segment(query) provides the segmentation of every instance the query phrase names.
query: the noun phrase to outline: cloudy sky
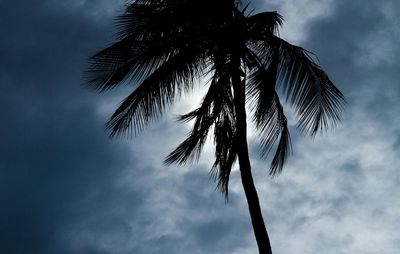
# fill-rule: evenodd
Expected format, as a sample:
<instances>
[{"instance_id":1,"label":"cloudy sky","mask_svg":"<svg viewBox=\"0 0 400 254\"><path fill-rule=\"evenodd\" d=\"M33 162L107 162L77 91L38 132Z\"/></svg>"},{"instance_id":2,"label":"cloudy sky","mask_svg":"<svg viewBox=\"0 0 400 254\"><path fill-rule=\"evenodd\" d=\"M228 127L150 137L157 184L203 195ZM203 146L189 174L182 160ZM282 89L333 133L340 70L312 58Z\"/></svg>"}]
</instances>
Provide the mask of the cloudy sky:
<instances>
[{"instance_id":1,"label":"cloudy sky","mask_svg":"<svg viewBox=\"0 0 400 254\"><path fill-rule=\"evenodd\" d=\"M1 139L0 144L0 252L14 254L122 254L135 253L256 254L256 246L238 172L232 174L229 203L218 193L208 175L212 150L206 149L199 163L184 167L167 167L162 164L164 156L182 140L190 126L176 125L172 115L183 113L199 98L201 93L190 95L173 108L166 117L134 139L109 139L103 125L130 87L99 95L83 86L82 76L87 57L112 42L113 19L123 8L123 1L91 0L34 0L4 1L0 3L0 88ZM316 53L322 65L345 95L348 102L341 126L312 140L294 131L292 135L294 152L280 176L272 179L267 176L269 162L258 159L257 150L257 137L250 132L251 158L264 216L275 254L313 253L400 254L400 102L400 42L400 0L258 0L252 4L256 11L278 10L286 20L280 33L283 37Z\"/></svg>"}]
</instances>

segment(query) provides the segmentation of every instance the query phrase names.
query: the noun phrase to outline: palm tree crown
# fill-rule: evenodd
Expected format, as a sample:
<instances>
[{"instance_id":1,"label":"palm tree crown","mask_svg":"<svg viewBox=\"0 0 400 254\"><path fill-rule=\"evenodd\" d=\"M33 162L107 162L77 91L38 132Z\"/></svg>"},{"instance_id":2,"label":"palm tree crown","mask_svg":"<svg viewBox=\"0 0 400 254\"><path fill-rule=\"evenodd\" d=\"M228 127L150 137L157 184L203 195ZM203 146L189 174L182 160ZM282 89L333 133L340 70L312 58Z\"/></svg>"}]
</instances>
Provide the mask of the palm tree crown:
<instances>
[{"instance_id":1,"label":"palm tree crown","mask_svg":"<svg viewBox=\"0 0 400 254\"><path fill-rule=\"evenodd\" d=\"M234 97L232 90L232 73L239 74L246 86L247 100L252 102L254 120L262 139L262 152L265 156L277 142L276 150L270 169L271 176L280 172L290 150L290 137L286 118L276 90L281 89L287 101L295 107L298 118L298 127L312 135L338 122L344 100L342 94L332 83L324 72L312 59L308 51L290 44L276 36L278 27L283 19L277 12L265 12L250 16L246 14L246 8L241 9L232 1L192 0L135 0L118 19L118 42L91 57L89 72L89 84L102 92L127 82L138 84L135 90L125 99L112 116L107 125L113 136L131 132L137 133L148 123L157 118L163 113L166 105L172 103L182 91L191 90L196 79L211 73L210 87L200 106L195 110L180 117L181 121L194 120L194 125L189 137L166 158L167 163L182 163L198 157L210 129L214 129L215 153L216 160L213 167L218 173L218 185L226 194L230 171L237 157L237 152L233 142L236 131Z\"/></svg>"}]
</instances>

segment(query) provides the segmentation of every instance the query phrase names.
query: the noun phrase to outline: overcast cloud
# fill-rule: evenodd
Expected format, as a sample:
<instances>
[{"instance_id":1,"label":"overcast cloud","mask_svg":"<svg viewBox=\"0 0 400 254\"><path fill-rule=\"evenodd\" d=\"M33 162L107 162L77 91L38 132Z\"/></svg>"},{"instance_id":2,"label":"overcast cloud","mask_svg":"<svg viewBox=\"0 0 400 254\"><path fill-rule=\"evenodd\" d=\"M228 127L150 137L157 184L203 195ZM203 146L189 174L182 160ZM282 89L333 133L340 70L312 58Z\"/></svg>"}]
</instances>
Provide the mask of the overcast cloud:
<instances>
[{"instance_id":1,"label":"overcast cloud","mask_svg":"<svg viewBox=\"0 0 400 254\"><path fill-rule=\"evenodd\" d=\"M173 115L185 112L201 96L194 93L172 108L170 114L149 128L139 137L131 140L109 139L103 128L108 117L130 87L99 95L82 86L82 75L87 57L112 42L113 18L123 7L123 1L87 0L31 0L27 1L0 1L0 56L0 113L2 117L0 149L0 252L14 254L74 254L183 253L254 254L257 250L238 172L232 174L229 202L225 202L208 175L213 150L206 150L198 164L184 167L167 167L162 164L163 158L184 138L189 126L174 123ZM293 121L293 153L281 175L272 179L267 176L269 162L260 160L257 151L257 137L250 132L253 169L274 254L314 253L341 254L396 254L400 252L400 189L400 126L400 65L397 59L400 54L400 2L396 0L375 1L371 0L285 0L253 1L255 11L278 10L286 20L280 33L283 37L316 53L323 67L346 96L348 103L341 126L312 140L296 132Z\"/></svg>"}]
</instances>

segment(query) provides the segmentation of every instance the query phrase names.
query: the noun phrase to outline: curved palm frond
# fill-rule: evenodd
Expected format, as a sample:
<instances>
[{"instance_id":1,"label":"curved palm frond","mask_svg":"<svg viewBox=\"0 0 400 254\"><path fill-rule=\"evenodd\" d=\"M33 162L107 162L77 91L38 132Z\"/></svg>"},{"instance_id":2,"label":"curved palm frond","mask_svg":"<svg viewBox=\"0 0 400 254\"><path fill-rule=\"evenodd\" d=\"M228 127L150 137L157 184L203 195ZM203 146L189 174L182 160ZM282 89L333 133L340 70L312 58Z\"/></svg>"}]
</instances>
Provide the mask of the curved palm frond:
<instances>
[{"instance_id":1,"label":"curved palm frond","mask_svg":"<svg viewBox=\"0 0 400 254\"><path fill-rule=\"evenodd\" d=\"M202 76L207 67L206 63L207 59L202 51L196 52L189 51L183 51L169 59L145 79L120 105L107 123L107 128L111 130L111 136L122 135L128 131L136 133L143 129L145 125L162 114L166 106L173 102L174 98L184 90L190 90L195 79Z\"/></svg>"},{"instance_id":2,"label":"curved palm frond","mask_svg":"<svg viewBox=\"0 0 400 254\"><path fill-rule=\"evenodd\" d=\"M270 175L274 176L282 171L283 166L291 149L290 136L287 124L287 121L275 89L278 73L278 69L279 61L276 54L272 54L270 58L268 66L258 68L250 75L248 83L249 87L248 92L249 97L252 98L254 111L253 117L257 128L260 134L262 143L261 152L262 156L267 156L279 138L279 141L270 168Z\"/></svg>"},{"instance_id":3,"label":"curved palm frond","mask_svg":"<svg viewBox=\"0 0 400 254\"><path fill-rule=\"evenodd\" d=\"M199 158L201 150L204 144L210 130L214 125L214 142L216 147L215 154L215 161L210 172L211 176L217 183L217 188L221 190L227 197L228 193L228 185L230 172L237 156L237 152L234 143L234 137L236 134L233 98L232 92L230 86L230 78L223 72L216 71L211 82L210 87L202 102L201 106L195 110L179 118L180 121L186 121L195 120L192 130L187 139L180 144L176 149L167 156L165 163L170 164L175 163L182 164L196 160Z\"/></svg>"},{"instance_id":4,"label":"curved palm frond","mask_svg":"<svg viewBox=\"0 0 400 254\"><path fill-rule=\"evenodd\" d=\"M267 154L272 148L275 144L279 138L278 144L276 148L275 154L272 160L269 174L273 176L281 172L289 154L291 153L291 146L290 135L287 123L287 120L284 113L283 108L279 101L277 94L275 94L271 105L269 109L261 119L259 125L260 131L262 138L262 153Z\"/></svg>"},{"instance_id":5,"label":"curved palm frond","mask_svg":"<svg viewBox=\"0 0 400 254\"><path fill-rule=\"evenodd\" d=\"M200 107L189 113L180 117L178 120L185 122L195 119L192 131L189 133L188 138L184 141L172 152L168 155L164 162L168 164L176 163L181 164L187 163L188 161L192 162L194 159L198 159L203 145L204 145L207 135L209 131L223 111L224 106L224 100L222 91L227 85L229 80L225 76L220 77L216 72L213 77L209 88L202 102Z\"/></svg>"},{"instance_id":6,"label":"curved palm frond","mask_svg":"<svg viewBox=\"0 0 400 254\"><path fill-rule=\"evenodd\" d=\"M235 142L237 134L236 121L236 117L233 92L231 86L231 80L230 73L226 71L225 67L218 62L218 68L222 69L221 71L225 76L225 85L222 86L219 97L219 107L221 107L221 112L215 122L214 129L215 159L215 161L210 172L211 176L217 183L217 187L221 192L225 194L225 198L228 198L228 191L229 177L233 166L237 158L237 143Z\"/></svg>"},{"instance_id":7,"label":"curved palm frond","mask_svg":"<svg viewBox=\"0 0 400 254\"><path fill-rule=\"evenodd\" d=\"M171 48L167 48L166 45L159 42L155 42L133 41L129 38L125 38L109 47L97 53L97 54L90 58L89 64L89 68L87 72L87 81L89 85L101 92L112 89L126 81L138 82L150 74L169 59L173 52Z\"/></svg>"},{"instance_id":8,"label":"curved palm frond","mask_svg":"<svg viewBox=\"0 0 400 254\"><path fill-rule=\"evenodd\" d=\"M321 68L310 56L309 52L300 47L294 46L279 38L275 37L279 44L280 63L279 70L279 83L281 83L286 99L295 107L298 118L298 126L301 131L304 131L313 136L319 131L324 131L331 125L335 126L340 121L343 108L345 101L343 94L337 89L328 76Z\"/></svg>"},{"instance_id":9,"label":"curved palm frond","mask_svg":"<svg viewBox=\"0 0 400 254\"><path fill-rule=\"evenodd\" d=\"M143 1L134 1L121 16L117 20L118 29L117 36L120 41L99 52L89 59L89 67L87 73L87 83L101 92L111 89L128 81L137 83L142 81L164 63L171 57L183 50L191 50L195 51L200 47L204 48L208 41L209 22L203 22L208 25L199 25L199 20L193 18L188 21L188 14L185 10L185 6L190 6L194 9L193 4L184 4L188 1Z\"/></svg>"},{"instance_id":10,"label":"curved palm frond","mask_svg":"<svg viewBox=\"0 0 400 254\"><path fill-rule=\"evenodd\" d=\"M222 113L217 120L215 124L214 131L215 155L215 161L212 168L210 172L211 176L217 183L217 187L223 194L224 192L226 199L228 196L228 189L229 177L233 166L237 158L237 150L236 143L234 142L236 134L236 126L234 114L234 109L229 107L225 107Z\"/></svg>"},{"instance_id":11,"label":"curved palm frond","mask_svg":"<svg viewBox=\"0 0 400 254\"><path fill-rule=\"evenodd\" d=\"M277 54L279 59L277 83L282 90L288 102L295 107L295 111L298 118L298 128L312 136L313 136L319 131L324 131L331 125L335 126L339 123L345 100L343 95L334 85L328 76L312 58L309 52L300 47L292 45L270 33L268 39L264 36L255 41L251 46L260 61L267 64L272 54Z\"/></svg>"},{"instance_id":12,"label":"curved palm frond","mask_svg":"<svg viewBox=\"0 0 400 254\"><path fill-rule=\"evenodd\" d=\"M148 0L146 1L135 1L129 5L124 13L117 18L117 25L118 29L117 36L121 37L132 36L148 38L149 37L154 38L154 36L171 38L174 35L178 37L179 33L186 35L195 33L199 34L203 34L218 27L226 21L225 15L230 13L225 1L204 0L200 1L196 0ZM192 36L185 36L190 40Z\"/></svg>"},{"instance_id":13,"label":"curved palm frond","mask_svg":"<svg viewBox=\"0 0 400 254\"><path fill-rule=\"evenodd\" d=\"M273 12L263 12L247 17L246 21L247 27L247 31L246 31L250 36L254 35L258 37L259 36L266 33L270 34L277 34L279 26L281 26L283 21L283 17L278 13L275 11Z\"/></svg>"}]
</instances>

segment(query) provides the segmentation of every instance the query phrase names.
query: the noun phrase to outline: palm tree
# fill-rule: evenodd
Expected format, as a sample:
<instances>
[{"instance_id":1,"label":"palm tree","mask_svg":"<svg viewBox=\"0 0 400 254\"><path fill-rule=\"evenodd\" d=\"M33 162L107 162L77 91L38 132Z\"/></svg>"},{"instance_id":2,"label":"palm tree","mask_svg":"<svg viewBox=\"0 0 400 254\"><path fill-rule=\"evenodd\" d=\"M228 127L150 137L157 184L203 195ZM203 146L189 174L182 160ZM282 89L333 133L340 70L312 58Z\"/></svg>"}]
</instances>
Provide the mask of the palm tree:
<instances>
[{"instance_id":1,"label":"palm tree","mask_svg":"<svg viewBox=\"0 0 400 254\"><path fill-rule=\"evenodd\" d=\"M117 18L118 29L116 42L90 58L88 72L88 84L101 92L114 88L122 84L134 84L136 89L123 100L107 124L112 136L138 133L149 123L159 118L168 106L184 92L192 90L195 80L209 76L209 88L199 107L193 111L179 117L179 121L193 121L193 128L186 139L165 159L166 164L182 164L197 160L210 131L214 131L215 159L211 172L217 182L217 186L227 197L229 177L232 167L238 159L242 181L260 254L271 253L270 244L252 177L247 140L246 103L251 107L251 114L261 138L261 152L265 157L271 150L275 150L269 173L272 177L281 171L291 149L288 125L278 94L283 96L293 106L298 117L297 127L312 136L330 126L338 123L344 102L344 97L314 60L313 55L300 47L292 45L277 36L277 30L283 19L277 12L264 12L252 15L247 8L234 0L135 0L127 5L126 11Z\"/></svg>"}]
</instances>

